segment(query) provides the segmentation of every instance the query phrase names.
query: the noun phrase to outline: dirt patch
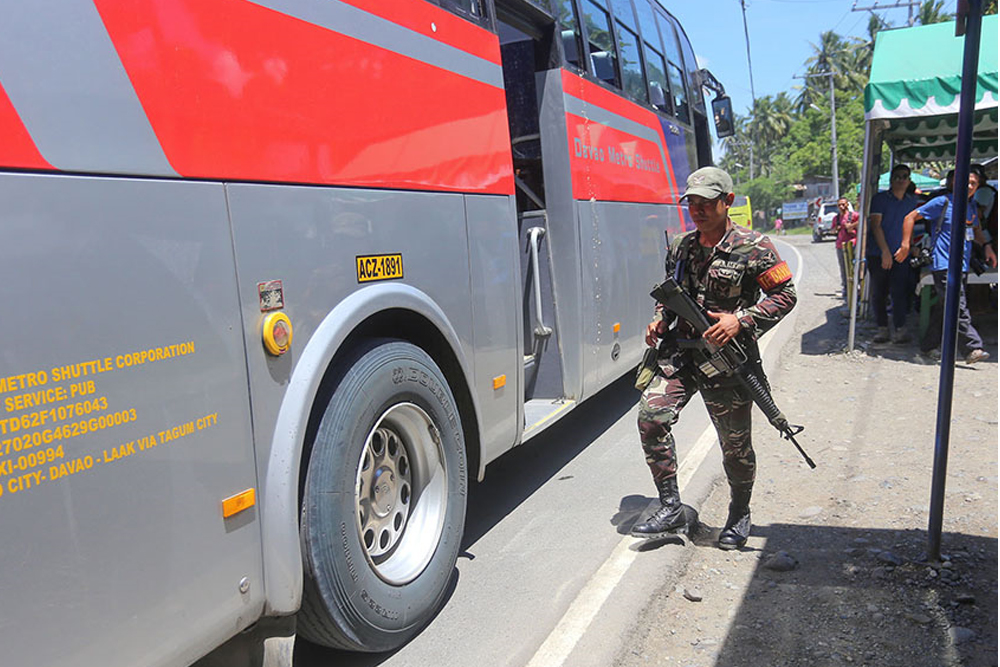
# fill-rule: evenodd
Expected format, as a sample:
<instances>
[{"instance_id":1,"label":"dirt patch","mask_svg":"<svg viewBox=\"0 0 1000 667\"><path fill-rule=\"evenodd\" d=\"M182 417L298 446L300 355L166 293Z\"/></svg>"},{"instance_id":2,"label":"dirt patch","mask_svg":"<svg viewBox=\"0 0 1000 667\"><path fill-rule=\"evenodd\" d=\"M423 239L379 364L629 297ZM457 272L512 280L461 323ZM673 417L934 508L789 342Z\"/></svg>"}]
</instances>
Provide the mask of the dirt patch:
<instances>
[{"instance_id":1,"label":"dirt patch","mask_svg":"<svg viewBox=\"0 0 1000 667\"><path fill-rule=\"evenodd\" d=\"M777 403L792 422L807 425L800 441L820 467L810 471L789 443L779 440L760 413L755 411L754 440L759 462L753 507L754 528L746 549L723 553L714 544L725 515L729 489L721 481L699 512L706 530L689 545L665 544L662 548L687 549L691 553L681 571L671 573L640 618L616 663L621 667L644 665L717 666L867 665L873 667L997 666L997 473L998 433L997 314L988 311L976 320L993 358L988 364L956 365L940 563L926 563L940 366L920 359L916 345L864 345L865 349L846 355L847 320L841 316L832 244L810 245L807 239L786 238L800 249L810 268L801 285L795 334L787 343L771 379ZM866 324L859 328L859 341L870 340L874 328Z\"/></svg>"}]
</instances>

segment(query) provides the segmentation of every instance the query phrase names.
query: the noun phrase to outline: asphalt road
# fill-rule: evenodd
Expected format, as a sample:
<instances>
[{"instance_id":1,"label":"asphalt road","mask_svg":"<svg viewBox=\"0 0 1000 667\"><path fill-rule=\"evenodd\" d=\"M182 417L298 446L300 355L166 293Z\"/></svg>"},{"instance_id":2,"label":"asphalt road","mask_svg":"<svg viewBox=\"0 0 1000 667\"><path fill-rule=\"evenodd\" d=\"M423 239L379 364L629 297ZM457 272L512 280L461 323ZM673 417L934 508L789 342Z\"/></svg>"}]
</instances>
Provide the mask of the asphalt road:
<instances>
[{"instance_id":1,"label":"asphalt road","mask_svg":"<svg viewBox=\"0 0 1000 667\"><path fill-rule=\"evenodd\" d=\"M557 424L489 466L484 482L471 485L464 545L446 603L434 620L410 643L392 654L363 655L337 652L297 641L295 651L296 667L441 666L516 667L595 666L611 664L636 611L643 608L652 588L682 555L683 549L643 549L644 543L627 536L628 529L654 499L654 489L640 449L636 430L637 394L628 375L584 403ZM680 480L684 501L698 506L721 471L721 456L700 397L690 403L675 429L681 463ZM764 339L765 365L792 330L791 316ZM779 251L797 276L802 262L798 251L779 240ZM832 256L831 242L821 246Z\"/></svg>"}]
</instances>

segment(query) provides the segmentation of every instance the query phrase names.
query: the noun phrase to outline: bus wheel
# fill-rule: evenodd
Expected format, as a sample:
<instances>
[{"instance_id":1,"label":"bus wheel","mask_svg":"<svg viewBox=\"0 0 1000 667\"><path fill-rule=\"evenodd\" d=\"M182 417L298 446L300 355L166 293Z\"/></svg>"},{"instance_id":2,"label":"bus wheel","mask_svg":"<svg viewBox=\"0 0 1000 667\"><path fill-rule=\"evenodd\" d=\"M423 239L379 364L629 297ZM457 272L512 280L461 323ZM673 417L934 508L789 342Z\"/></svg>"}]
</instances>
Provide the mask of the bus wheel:
<instances>
[{"instance_id":1,"label":"bus wheel","mask_svg":"<svg viewBox=\"0 0 1000 667\"><path fill-rule=\"evenodd\" d=\"M305 576L302 608L299 614L298 632L310 641L337 648L359 651L387 651L401 646L427 623L438 609L452 577L464 527L467 481L464 438L456 402L444 377L431 358L418 347L399 341L377 341L344 362L338 370L341 378L325 410L314 441L306 475L300 528Z\"/></svg>"}]
</instances>

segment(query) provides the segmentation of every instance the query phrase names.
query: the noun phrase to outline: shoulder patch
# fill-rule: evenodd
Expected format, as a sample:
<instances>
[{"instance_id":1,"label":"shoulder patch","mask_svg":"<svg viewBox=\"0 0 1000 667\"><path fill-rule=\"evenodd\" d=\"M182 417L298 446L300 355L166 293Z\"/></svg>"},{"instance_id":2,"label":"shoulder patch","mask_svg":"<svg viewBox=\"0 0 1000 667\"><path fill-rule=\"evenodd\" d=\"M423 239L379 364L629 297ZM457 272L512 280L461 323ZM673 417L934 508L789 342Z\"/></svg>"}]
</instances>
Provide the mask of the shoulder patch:
<instances>
[{"instance_id":1,"label":"shoulder patch","mask_svg":"<svg viewBox=\"0 0 1000 667\"><path fill-rule=\"evenodd\" d=\"M779 285L788 281L793 277L788 267L786 262L782 261L769 269L758 277L757 281L761 288L768 291Z\"/></svg>"}]
</instances>

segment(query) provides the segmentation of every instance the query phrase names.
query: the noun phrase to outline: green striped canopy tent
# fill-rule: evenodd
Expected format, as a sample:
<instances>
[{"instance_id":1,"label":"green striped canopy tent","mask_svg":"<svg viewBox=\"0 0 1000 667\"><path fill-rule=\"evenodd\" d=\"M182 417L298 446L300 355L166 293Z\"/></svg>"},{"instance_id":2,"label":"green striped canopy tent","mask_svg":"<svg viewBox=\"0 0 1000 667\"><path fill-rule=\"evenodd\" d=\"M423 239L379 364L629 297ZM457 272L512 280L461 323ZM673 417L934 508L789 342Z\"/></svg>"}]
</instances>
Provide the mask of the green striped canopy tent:
<instances>
[{"instance_id":1,"label":"green striped canopy tent","mask_svg":"<svg viewBox=\"0 0 1000 667\"><path fill-rule=\"evenodd\" d=\"M911 180L917 188L923 191L930 191L941 187L941 179L926 176L916 171L912 171L911 176ZM882 174L879 178L879 190L884 190L889 189L891 182L891 171Z\"/></svg>"},{"instance_id":2,"label":"green striped canopy tent","mask_svg":"<svg viewBox=\"0 0 1000 667\"><path fill-rule=\"evenodd\" d=\"M956 147L964 38L955 36L955 22L948 22L904 29L883 31L877 34L869 84L865 88L866 120L893 152L895 161L911 163L954 160ZM998 125L998 16L983 16L977 83L972 151L972 159L977 161L997 156Z\"/></svg>"},{"instance_id":3,"label":"green striped canopy tent","mask_svg":"<svg viewBox=\"0 0 1000 667\"><path fill-rule=\"evenodd\" d=\"M953 162L956 155L965 38L955 35L956 23L950 22L878 32L876 40L869 82L865 89L865 137L861 184L862 211L858 255L864 257L867 234L867 221L871 198L878 190L883 144L892 151L893 163L906 163L917 170L922 162ZM998 156L998 16L982 16L981 36L975 100L971 160L979 162ZM854 345L854 328L858 310L856 301L852 306L849 347ZM859 261L854 268L858 284L863 279L864 269ZM859 285L863 303L865 288Z\"/></svg>"}]
</instances>

